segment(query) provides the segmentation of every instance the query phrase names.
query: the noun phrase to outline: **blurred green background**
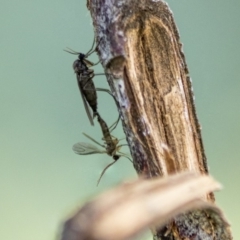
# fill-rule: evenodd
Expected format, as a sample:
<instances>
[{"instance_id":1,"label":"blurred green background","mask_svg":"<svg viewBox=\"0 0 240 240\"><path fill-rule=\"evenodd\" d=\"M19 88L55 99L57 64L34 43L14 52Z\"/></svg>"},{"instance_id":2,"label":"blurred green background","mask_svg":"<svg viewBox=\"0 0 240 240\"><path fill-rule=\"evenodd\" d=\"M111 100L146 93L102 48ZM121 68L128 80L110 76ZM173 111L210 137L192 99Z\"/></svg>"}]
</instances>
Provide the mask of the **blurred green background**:
<instances>
[{"instance_id":1,"label":"blurred green background","mask_svg":"<svg viewBox=\"0 0 240 240\"><path fill-rule=\"evenodd\" d=\"M124 180L137 177L130 162L123 158L107 171L98 188L96 183L103 168L112 161L110 157L103 155L82 156L75 155L71 149L72 145L79 141L89 142L82 134L83 131L100 141L101 135L99 128L91 127L84 110L71 64L77 57L63 51L64 48L69 47L77 51L88 52L93 40L93 30L90 16L87 10L85 0L61 1L1 1L0 16L0 79L0 110L1 114L0 123L1 138L0 173L0 239L36 240L55 239L59 231L62 221L87 200L94 195ZM240 145L240 80L240 32L239 28L240 16L240 0L227 1L221 0L204 1L168 0L169 4L174 13L175 19L181 34L181 39L193 82L198 117L203 128L202 133L211 174L224 185L224 189L216 194L217 202L223 209L232 226L235 239L240 239L240 231L238 225L240 221L239 207L240 197L239 189L240 177ZM102 115L108 124L114 123L118 115L112 98L107 94L99 93L99 107ZM103 87L107 86L103 77L95 77L96 86ZM124 136L120 126L113 134L119 138ZM96 73L103 73L102 67L98 65L95 70ZM96 53L90 59L97 62Z\"/></svg>"}]
</instances>

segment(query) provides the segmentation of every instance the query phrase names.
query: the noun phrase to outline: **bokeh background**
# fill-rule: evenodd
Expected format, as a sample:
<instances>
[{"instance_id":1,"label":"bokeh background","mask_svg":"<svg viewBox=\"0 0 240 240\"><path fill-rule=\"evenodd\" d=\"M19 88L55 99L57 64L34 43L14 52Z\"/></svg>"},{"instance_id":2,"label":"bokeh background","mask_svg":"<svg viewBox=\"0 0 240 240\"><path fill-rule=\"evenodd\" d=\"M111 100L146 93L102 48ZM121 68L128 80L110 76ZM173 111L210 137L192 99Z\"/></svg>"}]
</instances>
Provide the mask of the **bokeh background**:
<instances>
[{"instance_id":1,"label":"bokeh background","mask_svg":"<svg viewBox=\"0 0 240 240\"><path fill-rule=\"evenodd\" d=\"M0 165L0 230L0 239L36 240L55 239L58 234L62 221L81 205L93 196L125 179L137 178L130 162L123 158L107 171L98 188L96 183L103 168L112 161L110 157L103 155L79 156L74 154L71 148L77 141L90 142L81 133L86 132L97 140L101 141L101 133L98 127L91 127L84 110L83 105L72 68L72 63L77 57L63 51L64 48L69 47L77 51L88 52L93 40L93 30L90 16L87 10L85 0L59 1L1 1L0 16L0 133ZM240 16L240 0L227 1L221 0L204 1L168 0L169 4L174 13L175 19L180 31L181 39L193 82L197 111L202 127L203 138L211 174L224 185L224 189L216 194L217 202L223 209L232 226L234 239L240 239L239 223L240 219L240 195L239 191L240 177L240 63L240 32L239 28ZM109 125L115 121L118 115L112 98L107 94L99 93L99 108L102 115ZM107 87L104 77L95 77L96 86ZM119 138L124 136L120 126L113 134ZM99 64L95 69L95 73L103 73ZM97 62L96 53L90 59ZM140 239L151 239L148 234Z\"/></svg>"}]
</instances>

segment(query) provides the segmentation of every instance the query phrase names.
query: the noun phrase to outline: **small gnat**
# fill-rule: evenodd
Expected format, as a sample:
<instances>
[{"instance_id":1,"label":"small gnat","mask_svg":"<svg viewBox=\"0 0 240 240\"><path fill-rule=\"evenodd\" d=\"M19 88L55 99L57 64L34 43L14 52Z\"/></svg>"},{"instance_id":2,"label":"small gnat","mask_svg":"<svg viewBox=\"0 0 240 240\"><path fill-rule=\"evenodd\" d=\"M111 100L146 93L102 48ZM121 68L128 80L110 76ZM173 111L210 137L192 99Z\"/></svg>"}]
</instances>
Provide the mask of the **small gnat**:
<instances>
[{"instance_id":1,"label":"small gnat","mask_svg":"<svg viewBox=\"0 0 240 240\"><path fill-rule=\"evenodd\" d=\"M94 125L93 120L94 116L96 116L97 112L97 95L95 86L93 80L94 74L94 70L90 68L97 64L98 63L95 64L87 59L95 50L94 46L95 44L95 37L91 48L86 54L84 54L80 52L76 52L73 50L69 49L65 50L67 52L71 54L78 55L78 59L74 61L73 66L73 68L77 78L78 87L84 104L85 109L91 125ZM93 115L91 113L90 108L92 109Z\"/></svg>"}]
</instances>

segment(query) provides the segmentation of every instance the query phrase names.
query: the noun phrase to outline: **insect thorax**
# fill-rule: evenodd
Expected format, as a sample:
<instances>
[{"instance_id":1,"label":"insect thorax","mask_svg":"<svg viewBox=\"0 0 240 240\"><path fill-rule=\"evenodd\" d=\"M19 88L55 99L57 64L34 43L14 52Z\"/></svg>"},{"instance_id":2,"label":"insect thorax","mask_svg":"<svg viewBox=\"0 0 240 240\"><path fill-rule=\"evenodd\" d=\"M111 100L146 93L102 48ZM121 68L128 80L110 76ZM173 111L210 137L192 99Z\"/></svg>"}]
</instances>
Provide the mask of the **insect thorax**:
<instances>
[{"instance_id":1,"label":"insect thorax","mask_svg":"<svg viewBox=\"0 0 240 240\"><path fill-rule=\"evenodd\" d=\"M75 60L73 64L73 68L75 73L78 74L83 74L85 71L88 75L89 73L87 72L93 72L93 70L88 68L86 64L83 62L79 60Z\"/></svg>"}]
</instances>

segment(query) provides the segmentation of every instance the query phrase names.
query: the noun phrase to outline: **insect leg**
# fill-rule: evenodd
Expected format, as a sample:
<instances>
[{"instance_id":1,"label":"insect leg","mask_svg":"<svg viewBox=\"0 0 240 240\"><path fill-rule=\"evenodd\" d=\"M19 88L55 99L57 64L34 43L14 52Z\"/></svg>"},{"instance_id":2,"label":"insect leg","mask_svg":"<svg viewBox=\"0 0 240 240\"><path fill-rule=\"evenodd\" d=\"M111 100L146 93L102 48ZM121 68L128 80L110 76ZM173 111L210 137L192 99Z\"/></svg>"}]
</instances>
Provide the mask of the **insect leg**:
<instances>
[{"instance_id":1,"label":"insect leg","mask_svg":"<svg viewBox=\"0 0 240 240\"><path fill-rule=\"evenodd\" d=\"M94 37L92 45L89 51L85 54L86 58L92 54L96 49L96 47L94 50L95 41L95 37Z\"/></svg>"},{"instance_id":2,"label":"insect leg","mask_svg":"<svg viewBox=\"0 0 240 240\"><path fill-rule=\"evenodd\" d=\"M98 185L99 184L102 177L108 168L114 164L117 160L114 160L114 161L106 166L103 170L97 182L97 187Z\"/></svg>"},{"instance_id":3,"label":"insect leg","mask_svg":"<svg viewBox=\"0 0 240 240\"><path fill-rule=\"evenodd\" d=\"M91 140L100 146L104 148L105 148L105 146L101 144L94 139L90 136L85 133L82 133L83 135Z\"/></svg>"},{"instance_id":4,"label":"insect leg","mask_svg":"<svg viewBox=\"0 0 240 240\"><path fill-rule=\"evenodd\" d=\"M133 163L132 159L126 154L122 152L118 151L118 154L123 157L127 158L129 161Z\"/></svg>"},{"instance_id":5,"label":"insect leg","mask_svg":"<svg viewBox=\"0 0 240 240\"><path fill-rule=\"evenodd\" d=\"M94 36L94 40L91 48L86 55L87 57L91 55L95 50L96 52L96 50L98 47L102 39L103 38L101 38L95 48L94 47L95 42L96 42L95 38Z\"/></svg>"},{"instance_id":6,"label":"insect leg","mask_svg":"<svg viewBox=\"0 0 240 240\"><path fill-rule=\"evenodd\" d=\"M101 60L99 60L99 61L91 65L94 66L100 63ZM105 75L105 74L104 73L104 75Z\"/></svg>"},{"instance_id":7,"label":"insect leg","mask_svg":"<svg viewBox=\"0 0 240 240\"><path fill-rule=\"evenodd\" d=\"M109 128L111 133L115 128L116 128L120 120L121 116L119 113L118 118Z\"/></svg>"},{"instance_id":8,"label":"insect leg","mask_svg":"<svg viewBox=\"0 0 240 240\"><path fill-rule=\"evenodd\" d=\"M94 91L95 91L96 88L95 87L94 85L94 89L86 89L86 86L89 82L90 81L92 80L94 76L99 75L106 75L104 73L100 74L94 74L94 72L91 73L92 75L88 77L88 78L84 84L85 85L81 87L85 90Z\"/></svg>"},{"instance_id":9,"label":"insect leg","mask_svg":"<svg viewBox=\"0 0 240 240\"><path fill-rule=\"evenodd\" d=\"M114 97L110 90L109 89L101 88L96 88L97 91L101 91L106 92L114 98Z\"/></svg>"}]
</instances>

